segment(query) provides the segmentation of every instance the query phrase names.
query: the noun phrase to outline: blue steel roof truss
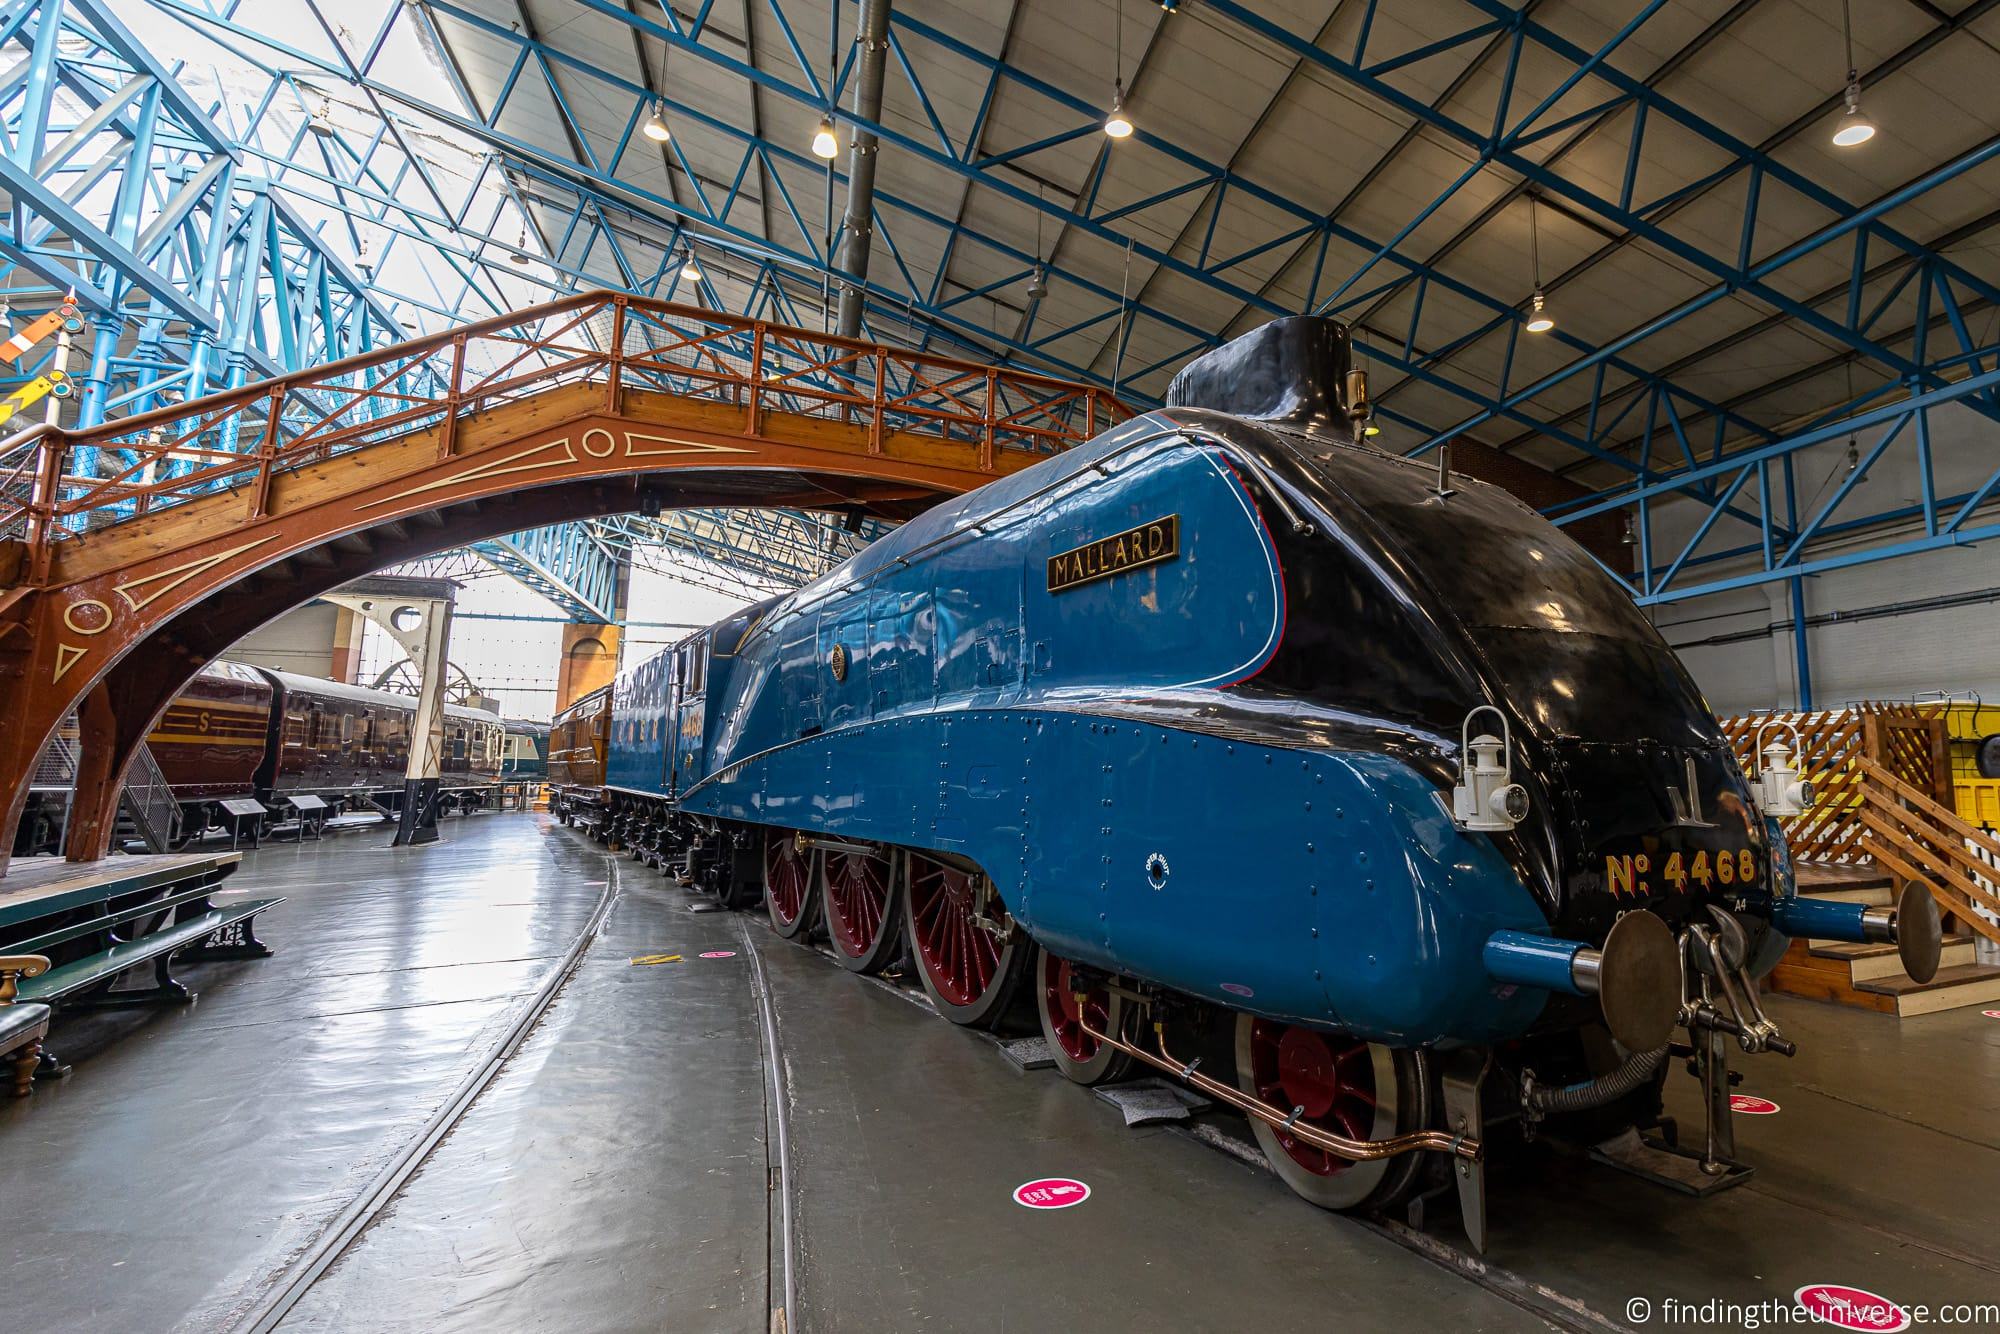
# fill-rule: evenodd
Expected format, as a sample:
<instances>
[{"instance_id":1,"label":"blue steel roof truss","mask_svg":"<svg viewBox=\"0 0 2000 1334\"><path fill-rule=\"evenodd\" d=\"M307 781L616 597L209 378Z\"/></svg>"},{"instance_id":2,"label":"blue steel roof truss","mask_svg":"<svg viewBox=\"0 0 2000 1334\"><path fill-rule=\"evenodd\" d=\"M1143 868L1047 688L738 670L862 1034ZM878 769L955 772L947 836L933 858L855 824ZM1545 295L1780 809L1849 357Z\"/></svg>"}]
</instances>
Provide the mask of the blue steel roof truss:
<instances>
[{"instance_id":1,"label":"blue steel roof truss","mask_svg":"<svg viewBox=\"0 0 2000 1334\"><path fill-rule=\"evenodd\" d=\"M1464 435L1507 446L1552 441L1612 484L1553 516L1565 523L1616 509L1631 513L1641 560L1628 580L1641 602L1668 601L1983 536L2000 475L1959 495L1938 495L1929 461L1931 412L1951 403L2000 422L1999 349L1968 315L2000 306L2000 287L1887 220L1898 209L2000 156L1992 142L1865 203L1853 203L1623 70L1620 54L1667 0L1648 1L1592 49L1537 21L1534 1L1466 0L1464 23L1409 50L1371 50L1377 0L1367 0L1350 46L1317 41L1236 0L1204 0L1203 9L1469 154L1470 164L1390 234L1381 235L1189 149L1166 130L1141 128L1131 142L1171 170L1143 197L1100 201L1104 158L1076 196L1034 188L1020 168L1099 133L1104 107L899 9L891 13L891 67L923 114L907 129L841 107L854 58L828 71L805 51L792 0L764 3L786 55L759 63L717 37L706 2L690 15L650 1L575 0L584 10L786 101L875 134L885 150L961 181L961 206L950 215L898 193L893 169L878 182L872 222L884 256L864 286L867 329L878 338L931 341L1116 387L1124 394L1224 335L1160 302L1148 275L1134 298L1052 261L1046 272L1085 312L1044 329L1031 302L1011 332L980 316L1045 262L1043 248L969 226L964 201L983 190L1070 233L1120 248L1150 269L1226 297L1245 320L1316 310L1356 321L1358 348L1395 383L1377 396L1379 414L1419 454ZM104 35L130 77L120 81L37 40L43 12L91 22L101 0L19 0L0 12L0 41L47 49L43 68L2 89L13 150L0 166L6 184L62 145L36 89L83 87L101 122L158 179L120 192L107 219L76 218L44 191L38 226L0 244L7 260L49 284L73 272L94 292L93 313L146 299L132 336L108 351L92 412L152 406L149 385L226 382L208 368L209 347L232 354L231 374L330 355L359 309L392 337L398 309L445 317L499 309L516 225L535 228L533 281L559 291L615 280L634 292L717 304L726 275L746 314L805 324L834 284L839 243L810 217L817 190L845 182L840 168L718 116L454 0L390 6L379 30L327 53L259 27L238 0L150 0L269 74L272 91L222 132L159 70ZM1527 293L1485 291L1416 246L1415 232L1475 179L1490 174L1522 193L1702 274L1706 288L1614 337L1593 341L1563 327L1544 337L1567 354L1554 371L1516 376ZM1716 400L1648 357L1646 342L1727 298L1747 299L1869 369L1870 387L1798 429L1771 423L1757 392ZM287 232L287 195L337 207L384 239L436 255L460 285L421 294L371 291L339 250ZM506 48L509 67L484 107L448 59L449 100L396 86L375 68L397 22L443 49L442 19ZM403 121L446 125L484 146L505 202L474 211L475 190L454 206L403 141ZM675 187L663 193L619 175L656 100L672 121L733 147L733 164L713 177L696 172L677 138L664 148ZM1394 76L1429 59L1490 54L1504 70L1487 119L1412 95ZM338 79L385 110L372 134L330 136L316 164L300 151L304 129L272 139L313 87ZM1821 502L1795 493L1795 455L1851 432L1879 432L1853 477ZM1640 160L1668 129L1726 157L1726 165L1645 198ZM1858 514L1855 480L1884 455L1916 450L1924 492L1914 504ZM586 563L617 541L514 541L584 605L598 605ZM1727 186L1738 200L1734 245L1708 248L1664 225L1676 211ZM258 251L285 281L264 296L199 266L215 236ZM981 79L976 109L955 134L924 81L939 58L971 68ZM559 151L502 128L530 89L569 123L572 151ZM1031 98L1048 130L1026 143L988 143L1001 89ZM1586 133L1621 141L1624 167L1581 180L1560 171L1560 156ZM1235 249L1217 244L1217 222L1229 201L1249 201L1283 221ZM1136 224L1149 208L1199 200L1184 246L1162 246ZM575 130L581 91L628 112L608 149ZM1305 301L1282 301L1247 265L1310 261ZM1655 553L1659 505L1703 507L1690 538ZM1802 297L1789 274L1840 253L1849 280ZM1812 231L1772 236L1766 220L1775 197L1818 211ZM1127 368L1122 354L1138 326L1175 341L1170 354ZM1826 556L1825 542L1912 522L1923 532ZM1406 385L1462 406L1441 423L1407 401ZM897 236L934 234L935 268L914 266ZM744 214L751 193L797 236L780 240ZM1497 383L1462 369L1469 350L1496 352ZM954 283L953 256L980 251L983 279ZM1526 94L1518 74L1528 59L1560 74ZM185 336L151 311L201 306ZM90 258L65 261L43 239L55 233ZM147 198L160 221L135 231L126 221ZM691 285L679 274L684 254L703 275Z\"/></svg>"}]
</instances>

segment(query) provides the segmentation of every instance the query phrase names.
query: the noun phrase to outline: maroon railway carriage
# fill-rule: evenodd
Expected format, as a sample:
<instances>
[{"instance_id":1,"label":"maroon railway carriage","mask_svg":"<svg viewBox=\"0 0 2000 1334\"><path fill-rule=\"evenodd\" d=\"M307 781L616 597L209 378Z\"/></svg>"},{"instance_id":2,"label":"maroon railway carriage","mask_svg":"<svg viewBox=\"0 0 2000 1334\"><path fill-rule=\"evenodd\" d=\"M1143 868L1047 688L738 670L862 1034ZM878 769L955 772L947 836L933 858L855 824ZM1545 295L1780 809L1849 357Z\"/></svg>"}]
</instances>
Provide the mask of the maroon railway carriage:
<instances>
[{"instance_id":1,"label":"maroon railway carriage","mask_svg":"<svg viewBox=\"0 0 2000 1334\"><path fill-rule=\"evenodd\" d=\"M548 750L548 773L551 790L551 810L566 824L601 814L606 777L612 704L612 687L608 685L583 696L556 715L552 722Z\"/></svg>"},{"instance_id":2,"label":"maroon railway carriage","mask_svg":"<svg viewBox=\"0 0 2000 1334\"><path fill-rule=\"evenodd\" d=\"M336 809L396 810L402 796L414 702L407 696L231 662L208 664L171 702L147 742L182 811L181 839L190 840L219 819L222 800L248 796L275 810L297 795L315 795ZM482 806L500 777L505 724L487 712L447 705L441 766L446 809ZM16 853L50 851L59 845L68 778L52 774L34 787ZM68 744L74 745L74 726L65 729Z\"/></svg>"}]
</instances>

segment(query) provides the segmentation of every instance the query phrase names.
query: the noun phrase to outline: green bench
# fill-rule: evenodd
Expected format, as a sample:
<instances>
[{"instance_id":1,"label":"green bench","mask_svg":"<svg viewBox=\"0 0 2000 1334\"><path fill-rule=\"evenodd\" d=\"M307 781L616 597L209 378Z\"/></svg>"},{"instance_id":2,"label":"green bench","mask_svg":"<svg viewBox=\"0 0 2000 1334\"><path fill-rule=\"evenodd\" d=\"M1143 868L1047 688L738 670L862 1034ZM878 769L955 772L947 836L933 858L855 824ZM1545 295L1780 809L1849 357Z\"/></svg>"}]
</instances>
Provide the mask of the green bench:
<instances>
[{"instance_id":1,"label":"green bench","mask_svg":"<svg viewBox=\"0 0 2000 1334\"><path fill-rule=\"evenodd\" d=\"M172 973L174 963L269 957L271 950L255 936L254 918L283 900L280 896L215 903L212 897L240 860L240 852L122 857L80 866L51 859L17 859L0 883L0 952L15 956L46 956L49 965L36 976L23 972L15 984L18 1002L81 1009L187 1002L193 995ZM150 963L151 986L120 985L127 975ZM49 1074L61 1069L44 1048L40 1068Z\"/></svg>"}]
</instances>

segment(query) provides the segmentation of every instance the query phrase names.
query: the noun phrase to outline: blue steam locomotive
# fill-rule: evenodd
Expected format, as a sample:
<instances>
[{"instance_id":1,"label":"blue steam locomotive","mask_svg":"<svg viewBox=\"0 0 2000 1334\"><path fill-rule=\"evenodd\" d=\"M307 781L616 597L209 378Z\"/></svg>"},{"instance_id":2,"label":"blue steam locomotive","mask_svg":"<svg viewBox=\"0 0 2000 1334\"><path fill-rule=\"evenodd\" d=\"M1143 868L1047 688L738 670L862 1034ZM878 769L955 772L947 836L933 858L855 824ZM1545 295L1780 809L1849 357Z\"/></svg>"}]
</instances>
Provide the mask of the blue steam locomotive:
<instances>
[{"instance_id":1,"label":"blue steam locomotive","mask_svg":"<svg viewBox=\"0 0 2000 1334\"><path fill-rule=\"evenodd\" d=\"M835 957L855 971L910 966L947 1019L989 1027L1031 1004L1063 1073L1088 1084L1150 1066L1244 1110L1275 1170L1303 1196L1332 1208L1380 1207L1449 1177L1475 1242L1483 1240L1485 1128L1502 1123L1601 1140L1630 1126L1662 1128L1643 1152L1676 1155L1659 1094L1674 1048L1692 1057L1709 1093L1702 1171L1730 1175L1727 1051L1792 1050L1756 1001L1756 983L1794 935L1899 941L1914 976L1936 966L1938 913L1920 889L1889 910L1797 898L1776 818L1807 800L1779 743L1750 782L1673 652L1594 557L1502 489L1366 445L1367 395L1339 323L1299 318L1271 324L1189 364L1163 408L914 519L812 584L736 614L622 675L610 689L602 775L571 783L555 758L556 809L694 884L746 904L760 895L779 934L825 932Z\"/></svg>"}]
</instances>

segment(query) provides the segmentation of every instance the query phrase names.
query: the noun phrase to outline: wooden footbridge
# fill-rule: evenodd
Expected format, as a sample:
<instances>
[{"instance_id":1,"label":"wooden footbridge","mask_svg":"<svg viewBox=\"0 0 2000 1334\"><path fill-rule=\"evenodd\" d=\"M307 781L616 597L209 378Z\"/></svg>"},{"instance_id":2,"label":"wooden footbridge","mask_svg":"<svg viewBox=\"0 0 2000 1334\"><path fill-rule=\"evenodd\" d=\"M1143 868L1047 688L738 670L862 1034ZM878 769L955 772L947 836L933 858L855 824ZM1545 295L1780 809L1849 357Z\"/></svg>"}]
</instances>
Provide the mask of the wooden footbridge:
<instances>
[{"instance_id":1,"label":"wooden footbridge","mask_svg":"<svg viewBox=\"0 0 2000 1334\"><path fill-rule=\"evenodd\" d=\"M66 715L77 712L82 748L66 856L89 861L105 854L125 767L167 702L200 667L244 634L288 608L373 569L522 528L637 509L736 506L850 509L898 519L1088 438L1128 414L1107 392L1069 382L608 292L589 292L82 432L39 427L0 443L0 770L0 867L3 871L35 758Z\"/></svg>"}]
</instances>

